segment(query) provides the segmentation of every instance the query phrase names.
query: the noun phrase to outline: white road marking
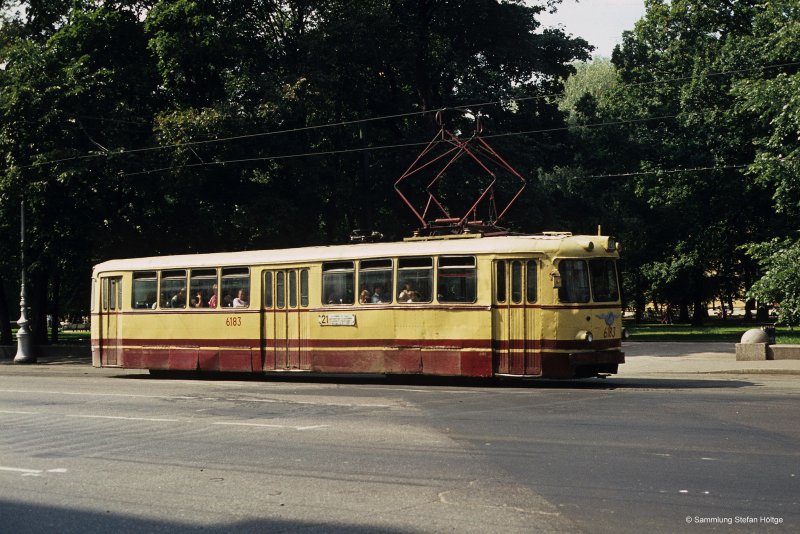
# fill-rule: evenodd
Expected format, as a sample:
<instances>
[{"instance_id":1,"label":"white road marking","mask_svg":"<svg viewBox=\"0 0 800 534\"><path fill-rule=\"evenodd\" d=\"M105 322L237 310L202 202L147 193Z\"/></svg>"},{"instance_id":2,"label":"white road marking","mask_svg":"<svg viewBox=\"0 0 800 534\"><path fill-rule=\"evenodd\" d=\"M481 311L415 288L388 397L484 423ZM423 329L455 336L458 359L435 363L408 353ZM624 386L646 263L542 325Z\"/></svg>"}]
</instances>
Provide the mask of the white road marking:
<instances>
[{"instance_id":1,"label":"white road marking","mask_svg":"<svg viewBox=\"0 0 800 534\"><path fill-rule=\"evenodd\" d=\"M169 395L152 395L134 394L112 393L77 392L50 390L26 390L4 389L0 389L0 393L19 393L42 394L49 394L68 395L81 396L104 397L139 398L166 399L172 399L195 400L200 399L200 397L191 396Z\"/></svg>"},{"instance_id":2,"label":"white road marking","mask_svg":"<svg viewBox=\"0 0 800 534\"><path fill-rule=\"evenodd\" d=\"M107 415L85 414L46 414L39 412L22 412L22 413L38 415L59 415L63 417L89 419L101 419L110 420L133 421L159 422L191 424L206 421L194 419L186 419L151 417L115 416ZM228 421L219 421L210 423L214 425L243 426L282 429L290 429L298 431L314 430L328 427L330 425L308 425L302 426L275 424ZM41 473L41 470L22 470L32 476L37 473ZM0 470L13 470L19 468L4 468L0 467ZM62 472L56 470L48 471L49 472Z\"/></svg>"},{"instance_id":3,"label":"white road marking","mask_svg":"<svg viewBox=\"0 0 800 534\"><path fill-rule=\"evenodd\" d=\"M252 423L240 422L214 422L215 425L241 426L271 428L290 429L299 430L297 431L316 429L325 428L329 427L326 425L296 426L273 424Z\"/></svg>"},{"instance_id":4,"label":"white road marking","mask_svg":"<svg viewBox=\"0 0 800 534\"><path fill-rule=\"evenodd\" d=\"M387 408L393 406L388 404L356 403L338 403L306 401L299 401L288 399L283 400L277 399L260 399L248 397L219 399L219 397L207 397L172 395L153 395L110 393L76 392L60 391L28 390L0 389L0 393L15 393L50 394L101 397L112 397L158 399L198 400L211 401L217 401L222 400L234 402L248 402L279 403L303 405L348 407ZM18 413L23 414L36 412L6 412L0 411L0 413Z\"/></svg>"},{"instance_id":5,"label":"white road marking","mask_svg":"<svg viewBox=\"0 0 800 534\"><path fill-rule=\"evenodd\" d=\"M12 467L0 466L0 471L12 472L19 473L24 477L39 477L43 475L43 473L66 473L67 469L63 468L59 468L44 470L38 469L18 468Z\"/></svg>"},{"instance_id":6,"label":"white road marking","mask_svg":"<svg viewBox=\"0 0 800 534\"><path fill-rule=\"evenodd\" d=\"M248 423L232 422L214 422L213 425L221 425L244 426L254 427L275 428L288 428L284 425L270 424Z\"/></svg>"},{"instance_id":7,"label":"white road marking","mask_svg":"<svg viewBox=\"0 0 800 534\"><path fill-rule=\"evenodd\" d=\"M154 418L137 417L119 416L90 415L78 414L66 414L65 417L84 418L109 419L122 420L152 421L153 422L182 422L178 419Z\"/></svg>"},{"instance_id":8,"label":"white road marking","mask_svg":"<svg viewBox=\"0 0 800 534\"><path fill-rule=\"evenodd\" d=\"M14 411L0 410L0 413L7 414L26 414L24 415L33 414L38 414L38 412L20 411Z\"/></svg>"},{"instance_id":9,"label":"white road marking","mask_svg":"<svg viewBox=\"0 0 800 534\"><path fill-rule=\"evenodd\" d=\"M42 471L43 470L33 469L17 468L0 466L0 471L7 471L25 473L41 473Z\"/></svg>"}]
</instances>

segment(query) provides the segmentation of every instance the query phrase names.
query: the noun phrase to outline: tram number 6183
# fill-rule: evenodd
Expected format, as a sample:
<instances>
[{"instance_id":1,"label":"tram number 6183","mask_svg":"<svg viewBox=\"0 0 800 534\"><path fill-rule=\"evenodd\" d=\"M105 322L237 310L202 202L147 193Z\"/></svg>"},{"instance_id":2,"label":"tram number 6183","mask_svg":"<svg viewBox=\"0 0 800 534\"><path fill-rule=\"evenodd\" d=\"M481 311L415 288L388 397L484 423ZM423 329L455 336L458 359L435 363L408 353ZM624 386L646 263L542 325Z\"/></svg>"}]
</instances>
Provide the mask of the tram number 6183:
<instances>
[{"instance_id":1,"label":"tram number 6183","mask_svg":"<svg viewBox=\"0 0 800 534\"><path fill-rule=\"evenodd\" d=\"M238 327L242 326L242 318L237 316L231 316L226 318L226 322L225 323L227 327Z\"/></svg>"},{"instance_id":2,"label":"tram number 6183","mask_svg":"<svg viewBox=\"0 0 800 534\"><path fill-rule=\"evenodd\" d=\"M604 338L615 338L616 336L616 327L614 326L606 326L604 330Z\"/></svg>"}]
</instances>

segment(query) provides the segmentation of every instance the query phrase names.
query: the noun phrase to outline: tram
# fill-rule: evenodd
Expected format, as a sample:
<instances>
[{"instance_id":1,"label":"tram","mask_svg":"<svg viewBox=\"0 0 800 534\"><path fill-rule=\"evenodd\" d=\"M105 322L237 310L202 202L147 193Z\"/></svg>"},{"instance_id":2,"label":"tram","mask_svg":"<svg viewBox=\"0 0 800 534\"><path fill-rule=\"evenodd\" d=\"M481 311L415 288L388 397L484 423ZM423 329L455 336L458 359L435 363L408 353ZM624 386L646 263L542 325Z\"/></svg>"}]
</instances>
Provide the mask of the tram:
<instances>
[{"instance_id":1,"label":"tram","mask_svg":"<svg viewBox=\"0 0 800 534\"><path fill-rule=\"evenodd\" d=\"M111 260L94 266L92 277L92 365L157 371L196 371L254 373L353 373L487 377L581 378L614 374L625 358L620 346L623 332L617 265L619 246L613 237L550 232L540 234L491 236L479 233L418 236L395 242Z\"/></svg>"}]
</instances>

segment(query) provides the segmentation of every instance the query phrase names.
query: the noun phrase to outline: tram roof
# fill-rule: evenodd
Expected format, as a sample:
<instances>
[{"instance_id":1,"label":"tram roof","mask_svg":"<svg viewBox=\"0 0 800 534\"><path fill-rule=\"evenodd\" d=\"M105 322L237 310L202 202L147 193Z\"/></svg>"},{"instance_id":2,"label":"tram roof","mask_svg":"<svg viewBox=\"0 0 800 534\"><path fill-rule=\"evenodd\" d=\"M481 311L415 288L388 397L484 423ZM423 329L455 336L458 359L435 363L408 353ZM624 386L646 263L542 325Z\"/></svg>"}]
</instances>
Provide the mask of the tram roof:
<instances>
[{"instance_id":1,"label":"tram roof","mask_svg":"<svg viewBox=\"0 0 800 534\"><path fill-rule=\"evenodd\" d=\"M477 235L473 238L413 239L397 242L387 242L338 245L216 253L161 256L110 260L94 266L94 272L137 270L155 270L188 267L192 268L302 263L401 256L428 255L513 254L545 253L550 254L584 256L593 244L593 255L616 256L616 250L607 251L609 241L614 239L607 236L591 236L552 232L543 234L481 237Z\"/></svg>"}]
</instances>

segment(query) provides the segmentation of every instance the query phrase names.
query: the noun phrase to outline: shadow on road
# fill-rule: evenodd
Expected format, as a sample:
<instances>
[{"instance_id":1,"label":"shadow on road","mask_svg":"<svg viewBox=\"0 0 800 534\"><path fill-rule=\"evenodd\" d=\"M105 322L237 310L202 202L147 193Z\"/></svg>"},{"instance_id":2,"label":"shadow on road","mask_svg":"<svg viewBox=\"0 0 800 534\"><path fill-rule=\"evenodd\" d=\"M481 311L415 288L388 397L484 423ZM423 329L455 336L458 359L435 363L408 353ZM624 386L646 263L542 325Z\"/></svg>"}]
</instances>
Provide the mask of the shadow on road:
<instances>
[{"instance_id":1,"label":"shadow on road","mask_svg":"<svg viewBox=\"0 0 800 534\"><path fill-rule=\"evenodd\" d=\"M25 533L32 532L50 532L54 531L75 533L98 532L161 532L175 534L203 532L203 533L230 532L293 532L364 533L383 532L400 534L409 531L389 528L384 525L367 526L341 523L335 524L305 521L294 521L275 518L267 518L220 524L200 524L192 525L162 520L133 517L115 513L80 510L26 503L4 501L0 500L0 515L3 519L2 531L7 532ZM284 505L277 503L265 503L264 508L274 507L278 516L277 507Z\"/></svg>"},{"instance_id":2,"label":"shadow on road","mask_svg":"<svg viewBox=\"0 0 800 534\"><path fill-rule=\"evenodd\" d=\"M240 373L173 371L151 371L149 375L144 369L141 374L114 375L114 378L133 380L170 380L233 381L276 383L329 384L363 385L394 385L436 387L471 387L475 388L591 390L640 389L665 390L676 389L733 389L754 386L753 382L740 379L696 378L618 378L620 377L563 380L547 379L535 379L446 377L407 375L325 375L289 373L268 375Z\"/></svg>"}]
</instances>

